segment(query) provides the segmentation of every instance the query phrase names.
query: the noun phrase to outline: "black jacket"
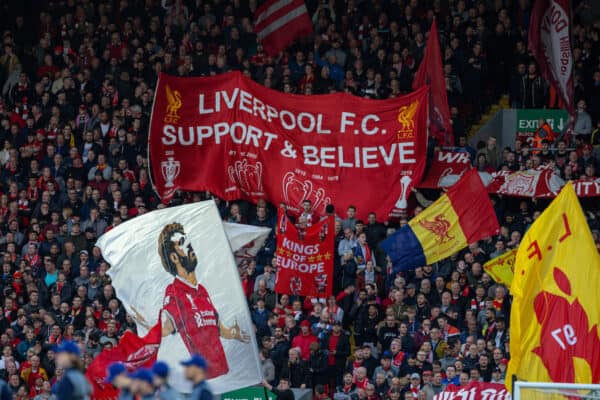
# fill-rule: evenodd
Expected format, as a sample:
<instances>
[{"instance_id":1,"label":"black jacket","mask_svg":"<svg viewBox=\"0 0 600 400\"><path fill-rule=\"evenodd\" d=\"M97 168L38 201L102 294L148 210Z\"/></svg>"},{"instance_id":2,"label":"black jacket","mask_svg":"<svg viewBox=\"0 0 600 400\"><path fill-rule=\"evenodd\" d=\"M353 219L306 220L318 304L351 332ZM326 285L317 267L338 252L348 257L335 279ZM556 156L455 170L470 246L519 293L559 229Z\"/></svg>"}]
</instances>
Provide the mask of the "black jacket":
<instances>
[{"instance_id":1,"label":"black jacket","mask_svg":"<svg viewBox=\"0 0 600 400\"><path fill-rule=\"evenodd\" d=\"M335 357L335 366L336 370L340 370L344 368L347 357L350 355L350 350L351 350L349 338L347 334L344 331L340 336L336 345L334 359ZM330 341L331 333L327 333L321 341L321 348L329 351L329 345Z\"/></svg>"},{"instance_id":2,"label":"black jacket","mask_svg":"<svg viewBox=\"0 0 600 400\"><path fill-rule=\"evenodd\" d=\"M310 371L306 362L300 359L297 363L290 363L289 361L283 366L281 376L288 378L290 383L290 387L295 388L300 388L302 384L310 387L311 381Z\"/></svg>"},{"instance_id":3,"label":"black jacket","mask_svg":"<svg viewBox=\"0 0 600 400\"><path fill-rule=\"evenodd\" d=\"M308 363L311 376L311 385L321 384L324 385L328 383L328 376L326 372L328 368L328 356L326 352L319 349L316 353L311 353Z\"/></svg>"}]
</instances>

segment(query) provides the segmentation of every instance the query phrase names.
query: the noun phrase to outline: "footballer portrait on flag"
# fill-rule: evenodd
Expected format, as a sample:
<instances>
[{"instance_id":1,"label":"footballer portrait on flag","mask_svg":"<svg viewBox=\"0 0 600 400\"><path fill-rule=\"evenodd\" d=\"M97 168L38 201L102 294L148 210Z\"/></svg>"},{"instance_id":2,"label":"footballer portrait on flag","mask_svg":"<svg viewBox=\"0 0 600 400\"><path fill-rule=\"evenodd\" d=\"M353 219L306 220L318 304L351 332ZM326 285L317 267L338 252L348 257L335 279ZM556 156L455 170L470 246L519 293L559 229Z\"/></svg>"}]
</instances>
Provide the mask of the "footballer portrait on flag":
<instances>
[{"instance_id":1,"label":"footballer portrait on flag","mask_svg":"<svg viewBox=\"0 0 600 400\"><path fill-rule=\"evenodd\" d=\"M158 250L163 266L168 273L174 276L173 282L166 287L161 314L162 336L177 335L181 340L190 354L202 354L208 362L207 378L211 379L226 374L229 368L220 338L236 340L248 343L250 338L248 334L240 329L236 320L232 326L228 327L218 318L218 311L213 304L207 291L197 279L196 274L196 268L200 268L194 249L186 234L182 225L178 223L172 223L164 227L158 239Z\"/></svg>"},{"instance_id":2,"label":"footballer portrait on flag","mask_svg":"<svg viewBox=\"0 0 600 400\"><path fill-rule=\"evenodd\" d=\"M170 366L169 384L180 393L189 393L192 388L184 376L180 362L195 354L201 354L207 361L207 379L213 393L221 393L260 383L262 375L253 327L233 253L250 243L262 243L269 233L268 229L256 232L250 227L239 224L224 225L214 202L206 201L155 211L126 222L100 238L99 243L103 255L111 265L109 272L117 296L136 322L138 335L143 338L150 332L156 332L151 341L158 342L155 359L165 362Z\"/></svg>"}]
</instances>

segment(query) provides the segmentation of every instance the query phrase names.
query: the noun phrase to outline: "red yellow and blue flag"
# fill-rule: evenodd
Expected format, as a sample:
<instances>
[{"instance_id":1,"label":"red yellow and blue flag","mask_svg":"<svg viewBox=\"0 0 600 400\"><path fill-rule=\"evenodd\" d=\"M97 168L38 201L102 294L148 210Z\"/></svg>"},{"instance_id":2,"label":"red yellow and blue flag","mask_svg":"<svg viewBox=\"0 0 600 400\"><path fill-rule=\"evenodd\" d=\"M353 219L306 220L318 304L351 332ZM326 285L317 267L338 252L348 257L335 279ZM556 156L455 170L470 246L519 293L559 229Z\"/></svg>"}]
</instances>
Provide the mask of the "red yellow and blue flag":
<instances>
[{"instance_id":1,"label":"red yellow and blue flag","mask_svg":"<svg viewBox=\"0 0 600 400\"><path fill-rule=\"evenodd\" d=\"M420 266L428 265L443 259L479 240L496 234L499 229L497 218L492 204L477 172L472 169L465 173L462 178L435 202L412 219L403 227L382 242L381 246L392 260L394 272L413 269Z\"/></svg>"}]
</instances>

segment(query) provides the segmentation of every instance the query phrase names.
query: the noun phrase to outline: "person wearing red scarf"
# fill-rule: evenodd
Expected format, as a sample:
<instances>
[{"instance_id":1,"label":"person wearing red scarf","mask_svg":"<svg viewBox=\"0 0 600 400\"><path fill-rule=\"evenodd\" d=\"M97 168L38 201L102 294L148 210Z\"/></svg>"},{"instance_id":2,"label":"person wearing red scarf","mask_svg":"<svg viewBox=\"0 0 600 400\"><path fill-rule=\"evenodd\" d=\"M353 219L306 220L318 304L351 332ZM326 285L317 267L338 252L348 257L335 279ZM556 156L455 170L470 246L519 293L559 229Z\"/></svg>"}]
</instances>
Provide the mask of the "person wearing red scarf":
<instances>
[{"instance_id":1,"label":"person wearing red scarf","mask_svg":"<svg viewBox=\"0 0 600 400\"><path fill-rule=\"evenodd\" d=\"M401 351L402 344L400 339L396 338L397 339L393 339L391 343L390 348L392 355L392 365L395 367L399 368L401 367L406 356L405 352Z\"/></svg>"},{"instance_id":2,"label":"person wearing red scarf","mask_svg":"<svg viewBox=\"0 0 600 400\"><path fill-rule=\"evenodd\" d=\"M327 306L323 309L329 313L331 321L331 323L336 322L342 322L344 313L342 308L337 305L336 299L334 296L330 296L327 300Z\"/></svg>"},{"instance_id":3,"label":"person wearing red scarf","mask_svg":"<svg viewBox=\"0 0 600 400\"><path fill-rule=\"evenodd\" d=\"M356 387L353 382L353 377L351 373L346 373L344 375L342 384L337 388L337 392L342 393L346 395L350 395L356 392Z\"/></svg>"},{"instance_id":4,"label":"person wearing red scarf","mask_svg":"<svg viewBox=\"0 0 600 400\"><path fill-rule=\"evenodd\" d=\"M356 388L365 390L367 385L369 384L369 380L367 376L367 369L363 366L356 368L356 371L353 382Z\"/></svg>"},{"instance_id":5,"label":"person wearing red scarf","mask_svg":"<svg viewBox=\"0 0 600 400\"><path fill-rule=\"evenodd\" d=\"M279 299L279 302L273 310L273 313L278 316L278 326L283 328L285 325L285 316L293 311L292 307L289 303L289 296L286 294L282 294Z\"/></svg>"},{"instance_id":6,"label":"person wearing red scarf","mask_svg":"<svg viewBox=\"0 0 600 400\"><path fill-rule=\"evenodd\" d=\"M421 388L421 382L420 375L417 373L412 373L410 377L410 384L408 390L412 395L414 399L418 399L418 394Z\"/></svg>"}]
</instances>

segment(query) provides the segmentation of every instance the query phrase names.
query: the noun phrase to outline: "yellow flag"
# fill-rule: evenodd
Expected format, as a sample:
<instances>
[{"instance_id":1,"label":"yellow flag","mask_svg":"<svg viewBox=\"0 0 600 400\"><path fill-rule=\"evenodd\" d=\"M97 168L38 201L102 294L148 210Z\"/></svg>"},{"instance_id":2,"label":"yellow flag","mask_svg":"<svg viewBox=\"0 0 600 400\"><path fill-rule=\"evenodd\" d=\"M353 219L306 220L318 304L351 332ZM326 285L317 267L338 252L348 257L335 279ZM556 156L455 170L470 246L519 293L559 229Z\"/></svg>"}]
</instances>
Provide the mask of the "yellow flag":
<instances>
[{"instance_id":1,"label":"yellow flag","mask_svg":"<svg viewBox=\"0 0 600 400\"><path fill-rule=\"evenodd\" d=\"M484 264L484 269L492 278L496 282L510 287L512 283L514 274L514 263L517 249L513 249L495 258L490 260Z\"/></svg>"},{"instance_id":2,"label":"yellow flag","mask_svg":"<svg viewBox=\"0 0 600 400\"><path fill-rule=\"evenodd\" d=\"M600 383L600 339L598 331L600 320L600 302L597 297L600 284L600 258L573 187L570 181L525 234L516 254L514 277L511 288L513 299L510 320L510 360L507 373L507 386L510 390L512 374L517 375L516 379L537 382Z\"/></svg>"}]
</instances>

